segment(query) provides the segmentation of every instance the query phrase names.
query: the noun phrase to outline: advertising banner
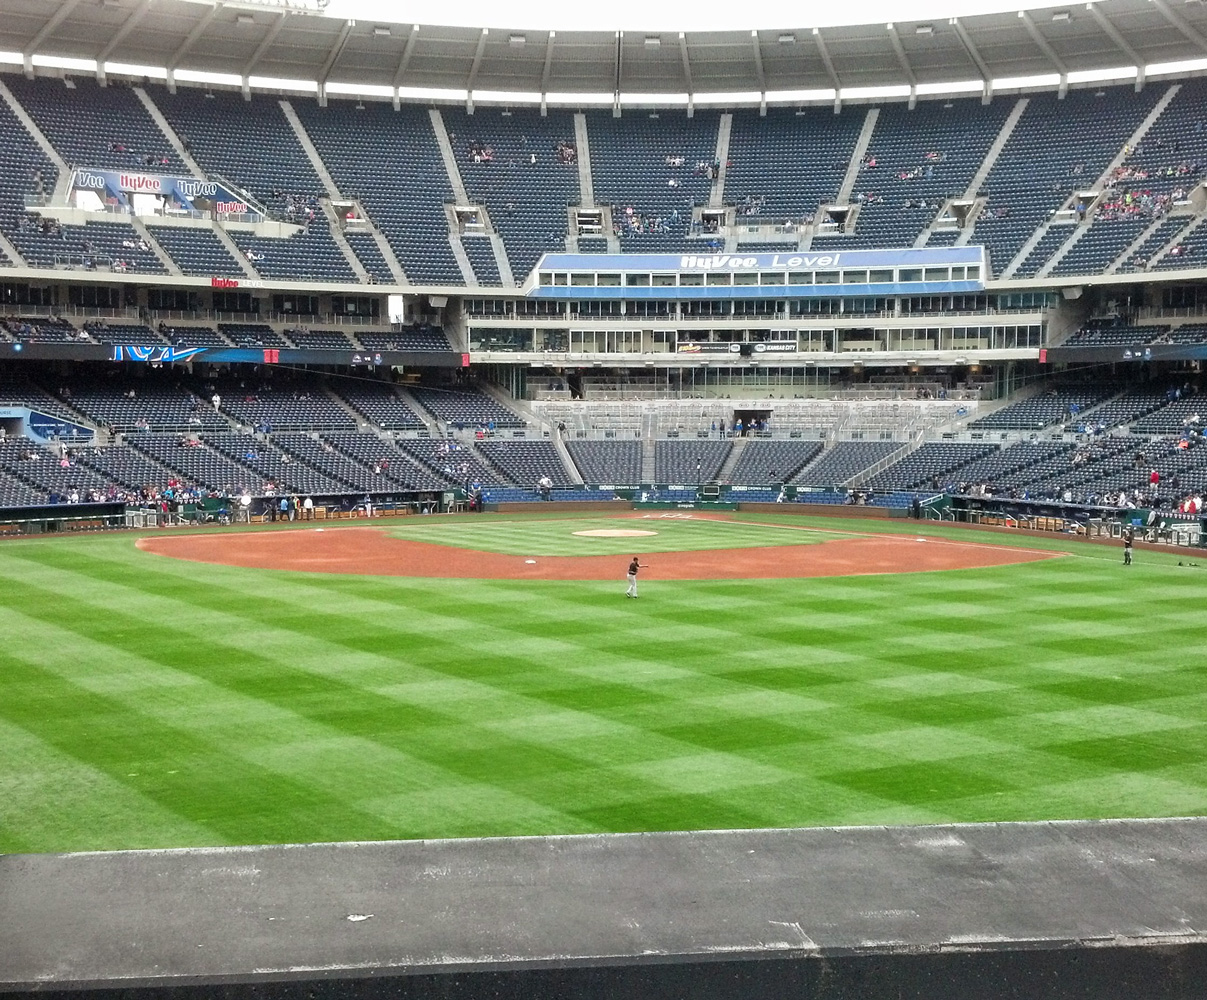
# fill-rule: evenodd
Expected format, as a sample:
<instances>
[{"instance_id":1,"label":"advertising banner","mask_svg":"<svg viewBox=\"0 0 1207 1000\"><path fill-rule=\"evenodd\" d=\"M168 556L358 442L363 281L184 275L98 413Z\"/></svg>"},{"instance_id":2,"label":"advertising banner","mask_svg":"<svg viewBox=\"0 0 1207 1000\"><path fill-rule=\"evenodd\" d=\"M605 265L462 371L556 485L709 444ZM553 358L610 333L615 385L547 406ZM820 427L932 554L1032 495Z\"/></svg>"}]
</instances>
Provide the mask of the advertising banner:
<instances>
[{"instance_id":1,"label":"advertising banner","mask_svg":"<svg viewBox=\"0 0 1207 1000\"><path fill-rule=\"evenodd\" d=\"M76 169L71 176L71 201L81 208L96 207L97 200L104 206L137 209L139 214L187 212L215 213L219 215L238 215L255 214L255 209L223 185L213 181L132 171L121 171L98 169Z\"/></svg>"}]
</instances>

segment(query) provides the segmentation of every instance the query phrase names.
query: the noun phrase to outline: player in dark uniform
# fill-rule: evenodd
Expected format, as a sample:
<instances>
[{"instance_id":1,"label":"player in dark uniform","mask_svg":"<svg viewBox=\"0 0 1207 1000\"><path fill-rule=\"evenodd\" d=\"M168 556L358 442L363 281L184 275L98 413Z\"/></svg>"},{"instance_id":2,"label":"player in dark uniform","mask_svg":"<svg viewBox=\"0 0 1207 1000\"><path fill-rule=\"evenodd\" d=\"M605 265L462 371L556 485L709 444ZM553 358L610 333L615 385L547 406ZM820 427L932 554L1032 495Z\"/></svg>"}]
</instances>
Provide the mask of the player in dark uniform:
<instances>
[{"instance_id":1,"label":"player in dark uniform","mask_svg":"<svg viewBox=\"0 0 1207 1000\"><path fill-rule=\"evenodd\" d=\"M639 557L634 556L628 568L627 572L628 588L626 592L626 597L637 598L637 576L639 568L646 568L648 564L643 564L639 563Z\"/></svg>"},{"instance_id":2,"label":"player in dark uniform","mask_svg":"<svg viewBox=\"0 0 1207 1000\"><path fill-rule=\"evenodd\" d=\"M1123 535L1124 554L1123 565L1132 565L1134 534L1134 528L1130 526L1124 530Z\"/></svg>"}]
</instances>

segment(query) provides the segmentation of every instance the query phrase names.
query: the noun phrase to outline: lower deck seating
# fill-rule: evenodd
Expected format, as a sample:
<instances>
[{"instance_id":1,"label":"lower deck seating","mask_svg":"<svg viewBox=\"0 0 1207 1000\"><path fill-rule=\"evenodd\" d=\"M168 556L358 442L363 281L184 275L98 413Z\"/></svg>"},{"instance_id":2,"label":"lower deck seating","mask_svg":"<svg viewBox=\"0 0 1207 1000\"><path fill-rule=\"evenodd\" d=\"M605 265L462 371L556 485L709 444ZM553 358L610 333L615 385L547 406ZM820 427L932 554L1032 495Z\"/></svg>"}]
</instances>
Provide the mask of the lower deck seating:
<instances>
[{"instance_id":1,"label":"lower deck seating","mask_svg":"<svg viewBox=\"0 0 1207 1000\"><path fill-rule=\"evenodd\" d=\"M642 464L642 442L635 440L628 441L608 440L580 440L567 442L567 450L586 483L631 485L641 482Z\"/></svg>"}]
</instances>

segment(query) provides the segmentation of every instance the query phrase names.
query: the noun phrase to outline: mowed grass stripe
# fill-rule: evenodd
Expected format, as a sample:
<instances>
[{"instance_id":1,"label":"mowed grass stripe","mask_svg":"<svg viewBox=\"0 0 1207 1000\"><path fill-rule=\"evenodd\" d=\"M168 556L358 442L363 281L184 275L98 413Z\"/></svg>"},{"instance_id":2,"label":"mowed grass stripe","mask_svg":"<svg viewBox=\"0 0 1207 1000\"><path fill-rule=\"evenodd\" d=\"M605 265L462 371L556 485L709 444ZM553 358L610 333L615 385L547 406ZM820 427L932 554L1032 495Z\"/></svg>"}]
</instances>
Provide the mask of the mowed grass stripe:
<instances>
[{"instance_id":1,"label":"mowed grass stripe","mask_svg":"<svg viewBox=\"0 0 1207 1000\"><path fill-rule=\"evenodd\" d=\"M643 602L625 602L616 583L429 582L245 571L155 559L132 548L128 535L26 543L0 548L0 578L21 617L9 630L24 637L18 664L46 665L64 682L53 702L100 695L107 726L150 715L157 741L177 729L284 784L281 809L296 801L295 788L316 786L318 829L330 824L324 796L351 804L337 840L376 836L424 836L863 822L1181 813L1201 798L1207 772L1199 750L1204 709L1196 667L1183 651L1207 648L1207 636L1194 617L1155 612L1149 593L1185 608L1207 596L1203 576L1154 561L1124 575L1096 557L954 573L776 582L643 583ZM0 754L61 757L72 772L111 784L123 777L42 739L44 734L0 712ZM14 849L88 846L87 807L54 830L43 819L5 831ZM1155 616L1173 631L1171 643L1142 641ZM179 843L197 842L187 809L179 825ZM237 818L210 842L236 842ZM0 671L0 700L19 672ZM267 819L242 825L250 838L270 825ZM149 799L157 817L175 815L164 803Z\"/></svg>"}]
</instances>

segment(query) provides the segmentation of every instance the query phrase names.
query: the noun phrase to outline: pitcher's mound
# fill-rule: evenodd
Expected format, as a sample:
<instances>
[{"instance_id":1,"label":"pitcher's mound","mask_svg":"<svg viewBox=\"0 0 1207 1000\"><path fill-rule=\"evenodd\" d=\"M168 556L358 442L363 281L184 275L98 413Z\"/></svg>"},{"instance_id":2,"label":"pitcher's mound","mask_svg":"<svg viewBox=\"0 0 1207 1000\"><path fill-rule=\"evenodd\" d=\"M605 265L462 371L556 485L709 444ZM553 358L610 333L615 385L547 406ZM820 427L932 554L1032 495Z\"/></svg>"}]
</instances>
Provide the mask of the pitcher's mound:
<instances>
[{"instance_id":1,"label":"pitcher's mound","mask_svg":"<svg viewBox=\"0 0 1207 1000\"><path fill-rule=\"evenodd\" d=\"M656 531L632 529L592 529L573 532L575 536L606 537L622 538L650 536L657 535Z\"/></svg>"}]
</instances>

